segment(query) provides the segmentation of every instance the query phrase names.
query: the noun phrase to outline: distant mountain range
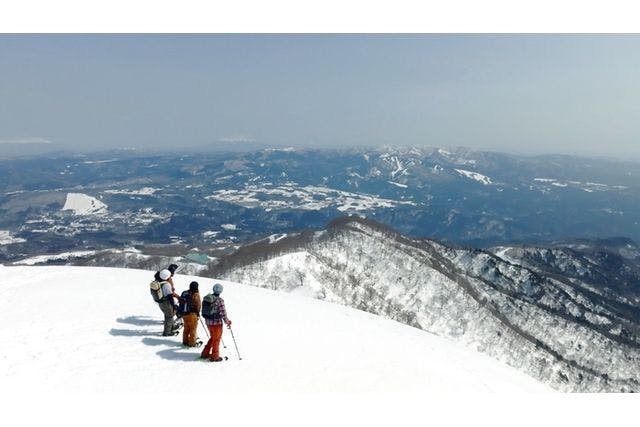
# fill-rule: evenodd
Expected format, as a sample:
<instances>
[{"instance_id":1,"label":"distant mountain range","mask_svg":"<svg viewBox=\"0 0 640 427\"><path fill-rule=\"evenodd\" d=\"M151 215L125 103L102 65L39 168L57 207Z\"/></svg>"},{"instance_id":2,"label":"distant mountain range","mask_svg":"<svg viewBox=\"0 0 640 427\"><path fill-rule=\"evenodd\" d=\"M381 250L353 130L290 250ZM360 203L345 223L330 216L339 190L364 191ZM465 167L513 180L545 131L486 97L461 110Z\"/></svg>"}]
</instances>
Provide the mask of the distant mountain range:
<instances>
[{"instance_id":1,"label":"distant mountain range","mask_svg":"<svg viewBox=\"0 0 640 427\"><path fill-rule=\"evenodd\" d=\"M255 239L313 228L321 228L335 218L353 213L388 224L409 237L426 237L481 247L522 243L548 244L558 239L623 237L640 240L640 163L556 156L528 157L463 149L447 150L436 148L394 148L331 150L270 149L242 153L141 155L129 150L95 154L30 157L0 160L0 262L10 262L38 255L132 247L165 246L175 255L187 255L197 248L200 256L216 257Z\"/></svg>"}]
</instances>

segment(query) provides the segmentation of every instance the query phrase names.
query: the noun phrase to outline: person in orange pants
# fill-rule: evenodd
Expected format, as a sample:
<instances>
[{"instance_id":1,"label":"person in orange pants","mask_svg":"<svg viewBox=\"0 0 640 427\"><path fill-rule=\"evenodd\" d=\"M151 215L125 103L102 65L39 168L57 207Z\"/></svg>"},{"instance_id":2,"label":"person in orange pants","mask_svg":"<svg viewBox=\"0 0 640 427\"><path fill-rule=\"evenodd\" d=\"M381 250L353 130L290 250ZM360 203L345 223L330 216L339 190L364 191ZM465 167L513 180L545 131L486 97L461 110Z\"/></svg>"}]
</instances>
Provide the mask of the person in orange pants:
<instances>
[{"instance_id":1,"label":"person in orange pants","mask_svg":"<svg viewBox=\"0 0 640 427\"><path fill-rule=\"evenodd\" d=\"M201 300L198 288L198 282L194 281L190 283L189 291L191 302L189 305L187 313L183 314L182 316L184 324L183 337L183 345L190 347L197 347L197 328L200 310L201 308Z\"/></svg>"},{"instance_id":2,"label":"person in orange pants","mask_svg":"<svg viewBox=\"0 0 640 427\"><path fill-rule=\"evenodd\" d=\"M231 327L232 321L228 319L224 301L220 296L223 289L222 285L217 283L213 287L213 294L209 294L205 296L202 307L202 313L210 333L210 337L202 352L200 357L208 359L216 362L224 360L220 357L219 350L219 344L222 337L223 329L223 321L229 327Z\"/></svg>"}]
</instances>

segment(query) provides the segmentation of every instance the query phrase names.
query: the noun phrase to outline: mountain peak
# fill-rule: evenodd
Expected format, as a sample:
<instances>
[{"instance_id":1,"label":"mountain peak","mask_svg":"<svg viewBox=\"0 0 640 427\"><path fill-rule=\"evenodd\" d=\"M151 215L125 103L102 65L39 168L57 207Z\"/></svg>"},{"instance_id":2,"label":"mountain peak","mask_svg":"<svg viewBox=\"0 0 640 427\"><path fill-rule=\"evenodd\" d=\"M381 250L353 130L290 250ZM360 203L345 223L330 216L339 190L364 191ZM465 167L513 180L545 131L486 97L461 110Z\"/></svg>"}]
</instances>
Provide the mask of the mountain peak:
<instances>
[{"instance_id":1,"label":"mountain peak","mask_svg":"<svg viewBox=\"0 0 640 427\"><path fill-rule=\"evenodd\" d=\"M377 231L395 235L399 235L399 233L386 225L373 219L358 215L351 215L339 217L333 220L328 224L327 229L332 230L332 229L351 228L356 225L360 228L362 227L371 229Z\"/></svg>"}]
</instances>

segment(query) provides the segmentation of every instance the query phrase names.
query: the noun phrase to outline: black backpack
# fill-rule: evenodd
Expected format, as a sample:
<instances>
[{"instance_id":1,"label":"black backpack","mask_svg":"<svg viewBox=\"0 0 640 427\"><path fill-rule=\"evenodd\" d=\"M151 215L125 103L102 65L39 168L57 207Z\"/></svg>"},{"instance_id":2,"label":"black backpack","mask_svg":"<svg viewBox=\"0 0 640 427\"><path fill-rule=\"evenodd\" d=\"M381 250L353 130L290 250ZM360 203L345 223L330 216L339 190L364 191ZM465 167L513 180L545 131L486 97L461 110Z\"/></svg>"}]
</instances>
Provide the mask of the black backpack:
<instances>
[{"instance_id":1,"label":"black backpack","mask_svg":"<svg viewBox=\"0 0 640 427\"><path fill-rule=\"evenodd\" d=\"M195 312L194 307L193 300L193 296L190 290L186 290L182 292L182 293L179 299L178 309L177 310L180 315L190 314Z\"/></svg>"},{"instance_id":2,"label":"black backpack","mask_svg":"<svg viewBox=\"0 0 640 427\"><path fill-rule=\"evenodd\" d=\"M202 315L205 319L214 320L221 320L220 314L217 311L214 304L218 297L213 294L209 294L204 297L202 304Z\"/></svg>"}]
</instances>

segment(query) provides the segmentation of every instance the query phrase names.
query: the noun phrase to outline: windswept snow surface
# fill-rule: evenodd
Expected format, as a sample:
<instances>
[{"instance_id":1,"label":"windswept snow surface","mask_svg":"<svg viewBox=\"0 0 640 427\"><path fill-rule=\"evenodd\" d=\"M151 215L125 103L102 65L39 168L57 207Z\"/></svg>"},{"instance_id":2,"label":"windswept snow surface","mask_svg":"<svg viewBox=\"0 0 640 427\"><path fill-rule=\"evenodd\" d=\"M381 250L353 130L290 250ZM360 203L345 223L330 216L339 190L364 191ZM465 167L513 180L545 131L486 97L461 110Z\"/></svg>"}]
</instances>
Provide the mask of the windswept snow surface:
<instances>
[{"instance_id":1,"label":"windswept snow surface","mask_svg":"<svg viewBox=\"0 0 640 427\"><path fill-rule=\"evenodd\" d=\"M318 300L227 282L223 292L242 360L238 360L232 338L227 329L222 337L227 347L221 351L230 361L214 363L196 360L201 349L183 348L180 337L161 337L161 312L146 290L153 274L147 271L90 267L0 267L0 287L4 297L4 321L0 327L1 364L0 377L4 389L12 392L90 392L131 393L170 391L178 398L183 392L217 394L237 393L259 395L277 392L302 394L331 392L348 393L485 392L547 392L552 391L537 381L492 359L420 330L364 312ZM211 279L176 275L176 292L186 289L190 280L198 280L203 296L215 282ZM206 338L203 328L199 325L200 338Z\"/></svg>"}]
</instances>

